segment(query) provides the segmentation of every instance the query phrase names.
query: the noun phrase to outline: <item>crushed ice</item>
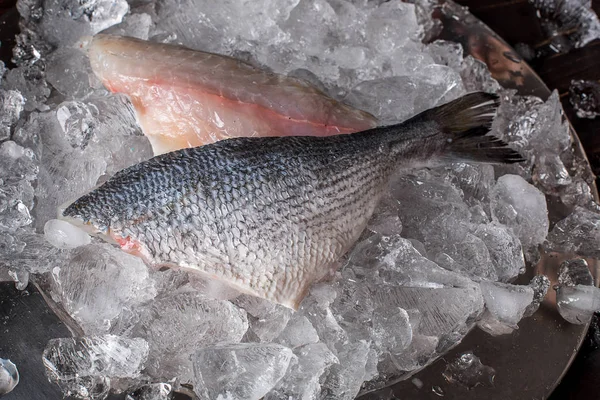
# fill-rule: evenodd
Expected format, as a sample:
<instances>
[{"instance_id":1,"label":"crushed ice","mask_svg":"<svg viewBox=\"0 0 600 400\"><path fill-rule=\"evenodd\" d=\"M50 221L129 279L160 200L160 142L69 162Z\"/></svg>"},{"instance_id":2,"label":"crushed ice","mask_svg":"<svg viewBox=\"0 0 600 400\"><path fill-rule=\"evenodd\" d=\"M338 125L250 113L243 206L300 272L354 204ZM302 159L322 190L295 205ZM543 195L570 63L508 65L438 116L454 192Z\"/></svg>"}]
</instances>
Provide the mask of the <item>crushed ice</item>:
<instances>
[{"instance_id":1,"label":"crushed ice","mask_svg":"<svg viewBox=\"0 0 600 400\"><path fill-rule=\"evenodd\" d=\"M187 0L116 1L18 0L22 29L13 52L16 67L1 73L0 106L0 268L24 290L31 274L45 278L52 300L60 304L85 337L54 339L43 354L49 377L69 395L102 400L110 390L127 392L130 399L166 399L172 391L192 384L198 396L259 399L318 398L352 399L362 390L371 390L410 376L460 341L476 323L491 334L511 333L523 316L531 315L541 303L550 284L546 277L536 277L528 287L508 283L539 258L539 249L600 257L600 209L593 199L591 181L572 152L572 140L556 92L545 101L501 89L482 62L464 54L460 45L449 42L420 43L438 26L421 3L326 0L195 1ZM79 228L54 219L58 206L83 194L119 170L153 156L150 147L139 128L127 97L108 93L91 73L81 39L101 31L176 44L241 58L259 66L309 80L332 97L375 114L383 124L394 122L477 89L501 94L501 105L492 130L528 158L524 164L499 167L461 163L396 178L358 243L349 252L335 282L315 285L297 313L259 299L223 290L222 286L179 271L150 271L141 260L93 240ZM559 311L570 322L581 323L599 306L598 289L581 283L565 285L566 279L557 287ZM486 370L474 355L467 354L448 371L448 378L471 385L471 377ZM585 22L569 38L577 47L597 35L597 19L585 13ZM564 219L549 227L547 199L564 204ZM579 84L576 101L581 112L591 117L595 104Z\"/></svg>"}]
</instances>

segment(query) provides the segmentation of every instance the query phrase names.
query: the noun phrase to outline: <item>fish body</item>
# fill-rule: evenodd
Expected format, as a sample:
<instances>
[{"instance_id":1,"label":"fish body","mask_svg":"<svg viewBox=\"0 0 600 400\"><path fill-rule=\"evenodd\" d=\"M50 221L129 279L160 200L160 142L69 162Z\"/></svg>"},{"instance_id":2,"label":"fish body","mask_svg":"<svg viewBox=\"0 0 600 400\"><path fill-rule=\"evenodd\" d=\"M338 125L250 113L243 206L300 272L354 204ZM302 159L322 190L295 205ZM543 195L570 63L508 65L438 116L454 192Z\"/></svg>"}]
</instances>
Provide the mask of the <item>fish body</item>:
<instances>
[{"instance_id":1,"label":"fish body","mask_svg":"<svg viewBox=\"0 0 600 400\"><path fill-rule=\"evenodd\" d=\"M151 142L155 155L188 147L194 147L232 137L277 136L319 136L355 132L375 127L377 123L373 116L332 99L305 81L261 70L241 61L225 56L193 50L180 46L156 43L125 37L97 35L92 40L87 51L93 71L110 91L129 94L142 129Z\"/></svg>"},{"instance_id":2,"label":"fish body","mask_svg":"<svg viewBox=\"0 0 600 400\"><path fill-rule=\"evenodd\" d=\"M149 264L174 266L194 271L224 281L242 291L296 309L312 284L333 273L337 261L359 237L393 174L397 171L458 159L491 162L517 162L521 157L499 140L486 135L497 103L493 95L475 93L443 106L425 112L404 123L350 134L323 137L293 136L281 137L235 138L200 147L184 149L161 155L120 172L98 188L69 205L62 213L62 217L82 222L113 238L126 250L143 257Z\"/></svg>"}]
</instances>

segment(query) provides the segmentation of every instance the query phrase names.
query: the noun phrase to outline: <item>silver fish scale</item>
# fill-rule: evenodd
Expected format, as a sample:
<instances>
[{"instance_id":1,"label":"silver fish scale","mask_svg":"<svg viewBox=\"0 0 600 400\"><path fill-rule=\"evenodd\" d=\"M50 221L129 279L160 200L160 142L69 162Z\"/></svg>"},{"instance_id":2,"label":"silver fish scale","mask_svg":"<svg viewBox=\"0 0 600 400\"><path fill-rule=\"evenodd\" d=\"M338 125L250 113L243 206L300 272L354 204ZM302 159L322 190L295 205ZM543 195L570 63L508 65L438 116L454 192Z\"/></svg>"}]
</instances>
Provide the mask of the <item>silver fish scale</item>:
<instances>
[{"instance_id":1,"label":"silver fish scale","mask_svg":"<svg viewBox=\"0 0 600 400\"><path fill-rule=\"evenodd\" d=\"M359 236L374 208L392 171L397 165L385 134L368 132L358 134L327 137L237 138L202 147L187 149L159 156L120 172L102 186L81 198L67 208L64 214L80 218L113 234L139 243L148 262L157 265L166 264L194 270L227 281L242 290L296 308L310 284L330 274L335 263Z\"/></svg>"},{"instance_id":2,"label":"silver fish scale","mask_svg":"<svg viewBox=\"0 0 600 400\"><path fill-rule=\"evenodd\" d=\"M401 124L345 135L321 137L267 137L230 139L201 147L180 150L159 156L120 172L100 187L75 201L64 210L63 216L86 222L118 240L124 249L140 253L150 264L178 266L222 280L243 291L293 308L297 307L311 284L332 273L337 261L357 239L371 215L391 175L396 171L456 160L509 163L520 162L523 158L495 137L487 136L498 101L495 95L477 92L425 112Z\"/></svg>"}]
</instances>

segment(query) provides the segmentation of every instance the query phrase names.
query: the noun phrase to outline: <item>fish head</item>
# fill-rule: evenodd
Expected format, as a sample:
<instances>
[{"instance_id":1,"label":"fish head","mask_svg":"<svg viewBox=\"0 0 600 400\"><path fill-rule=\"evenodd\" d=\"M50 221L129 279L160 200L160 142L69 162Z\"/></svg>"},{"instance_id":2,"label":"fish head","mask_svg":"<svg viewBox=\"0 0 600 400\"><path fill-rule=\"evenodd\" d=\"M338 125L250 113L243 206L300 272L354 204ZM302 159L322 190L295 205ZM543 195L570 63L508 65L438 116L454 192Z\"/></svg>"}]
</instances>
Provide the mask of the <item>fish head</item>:
<instances>
[{"instance_id":1,"label":"fish head","mask_svg":"<svg viewBox=\"0 0 600 400\"><path fill-rule=\"evenodd\" d=\"M110 220L107 215L102 215L102 211L98 212L86 196L84 196L74 201L64 204L58 207L57 214L57 218L65 221L83 230L93 236L99 237L108 242L115 244L118 243L110 236Z\"/></svg>"},{"instance_id":2,"label":"fish head","mask_svg":"<svg viewBox=\"0 0 600 400\"><path fill-rule=\"evenodd\" d=\"M98 203L93 200L93 192L72 202L64 204L58 208L58 219L66 221L90 234L107 242L118 246L124 251L128 253L141 258L147 263L151 263L151 256L147 249L143 244L132 238L122 233L115 223L115 214L109 206L97 207Z\"/></svg>"}]
</instances>

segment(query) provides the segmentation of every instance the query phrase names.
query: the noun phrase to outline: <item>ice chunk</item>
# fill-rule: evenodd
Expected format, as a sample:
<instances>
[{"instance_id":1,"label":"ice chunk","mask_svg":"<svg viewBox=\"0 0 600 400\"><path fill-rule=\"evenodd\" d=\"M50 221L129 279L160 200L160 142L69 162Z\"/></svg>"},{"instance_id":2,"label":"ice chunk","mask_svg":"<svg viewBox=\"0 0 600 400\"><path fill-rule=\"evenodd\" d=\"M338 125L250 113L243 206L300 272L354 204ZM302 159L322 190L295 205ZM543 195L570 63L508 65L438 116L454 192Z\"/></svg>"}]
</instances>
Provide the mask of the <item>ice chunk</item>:
<instances>
[{"instance_id":1,"label":"ice chunk","mask_svg":"<svg viewBox=\"0 0 600 400\"><path fill-rule=\"evenodd\" d=\"M594 279L591 273L587 262L583 259L573 259L569 260L566 260L561 263L558 276L558 285L569 286L583 285L594 286Z\"/></svg>"},{"instance_id":2,"label":"ice chunk","mask_svg":"<svg viewBox=\"0 0 600 400\"><path fill-rule=\"evenodd\" d=\"M545 246L549 250L566 253L574 253L580 256L588 256L596 258L600 257L600 249L598 245L600 241L600 214L598 214L580 207L576 207L571 214L556 224L549 234Z\"/></svg>"},{"instance_id":3,"label":"ice chunk","mask_svg":"<svg viewBox=\"0 0 600 400\"><path fill-rule=\"evenodd\" d=\"M412 341L412 328L410 324L408 313L404 309L397 307L380 307L373 312L373 332L372 337L375 344L382 352L389 351L393 353L399 353L406 349Z\"/></svg>"},{"instance_id":4,"label":"ice chunk","mask_svg":"<svg viewBox=\"0 0 600 400\"><path fill-rule=\"evenodd\" d=\"M147 268L140 258L125 253L107 244L85 246L76 249L68 264L55 269L53 273L53 286L52 295L55 300L61 302L66 310L81 326L86 334L101 334L109 332L122 313L136 308L156 295L156 290L149 276Z\"/></svg>"},{"instance_id":5,"label":"ice chunk","mask_svg":"<svg viewBox=\"0 0 600 400\"><path fill-rule=\"evenodd\" d=\"M301 0L297 4L289 13L289 19L280 25L283 30L293 38L298 38L299 47L307 54L317 56L321 55L326 48L325 38L329 32L335 29L335 12L326 0Z\"/></svg>"},{"instance_id":6,"label":"ice chunk","mask_svg":"<svg viewBox=\"0 0 600 400\"><path fill-rule=\"evenodd\" d=\"M344 346L342 350L338 353L339 364L333 364L327 372L326 377L321 387L321 399L351 400L355 398L359 392L363 382L370 377L367 372L367 363L369 355L369 344L363 340L356 343L350 343Z\"/></svg>"},{"instance_id":7,"label":"ice chunk","mask_svg":"<svg viewBox=\"0 0 600 400\"><path fill-rule=\"evenodd\" d=\"M483 301L478 286L469 279L459 274L443 269L417 252L409 241L398 236L390 237L381 237L375 236L358 244L350 255L350 259L344 274L353 271L356 277L365 280L360 286L359 296L351 295L352 301L345 300L347 295L342 296L334 304L334 310L347 321L361 321L361 313L367 316L377 307L392 308L399 307L405 310L417 309L423 313L418 332L427 335L443 335L454 330L470 317L478 314L483 309ZM360 324L352 329L360 329ZM372 285L366 284L372 279ZM370 306L365 302L372 302Z\"/></svg>"},{"instance_id":8,"label":"ice chunk","mask_svg":"<svg viewBox=\"0 0 600 400\"><path fill-rule=\"evenodd\" d=\"M292 311L285 307L273 303L257 297L246 295L242 295L234 300L235 304L247 311L251 318L249 318L250 329L262 342L270 342L277 338L285 328L292 315Z\"/></svg>"},{"instance_id":9,"label":"ice chunk","mask_svg":"<svg viewBox=\"0 0 600 400\"><path fill-rule=\"evenodd\" d=\"M47 222L44 227L45 239L54 246L61 249L70 249L89 244L91 242L91 238L86 232L67 222L55 219Z\"/></svg>"},{"instance_id":10,"label":"ice chunk","mask_svg":"<svg viewBox=\"0 0 600 400\"><path fill-rule=\"evenodd\" d=\"M38 64L26 65L11 69L6 74L6 88L9 89L19 91L25 100L24 111L31 111L36 109L47 110L48 106L44 104L51 92L45 79L44 67Z\"/></svg>"},{"instance_id":11,"label":"ice chunk","mask_svg":"<svg viewBox=\"0 0 600 400\"><path fill-rule=\"evenodd\" d=\"M73 395L77 397L97 399L103 399L109 388L110 378L134 378L138 377L148 356L148 343L138 338L130 339L112 335L78 338L63 338L50 340L43 354L43 361L49 379L60 386L66 396Z\"/></svg>"},{"instance_id":12,"label":"ice chunk","mask_svg":"<svg viewBox=\"0 0 600 400\"><path fill-rule=\"evenodd\" d=\"M319 380L326 369L335 363L338 363L338 358L322 343L314 343L295 348L294 353L299 360L295 363L291 363L286 374L279 382L276 387L265 396L265 400L311 399L318 399L321 391Z\"/></svg>"},{"instance_id":13,"label":"ice chunk","mask_svg":"<svg viewBox=\"0 0 600 400\"><path fill-rule=\"evenodd\" d=\"M499 331L500 325L507 326L508 330L517 329L517 324L522 318L527 307L530 306L534 298L534 292L532 288L528 286L519 286L494 282L485 281L480 283L482 294L485 301L486 308L489 313L479 324L481 328L491 334L504 334L506 330Z\"/></svg>"},{"instance_id":14,"label":"ice chunk","mask_svg":"<svg viewBox=\"0 0 600 400\"><path fill-rule=\"evenodd\" d=\"M13 232L22 227L29 225L32 221L30 211L33 206L33 191L32 182L36 177L38 170L37 162L32 151L19 145L12 141L6 141L0 144L0 180L2 187L0 190L0 231L9 232Z\"/></svg>"},{"instance_id":15,"label":"ice chunk","mask_svg":"<svg viewBox=\"0 0 600 400\"><path fill-rule=\"evenodd\" d=\"M129 6L126 0L95 0L85 4L85 9L84 13L88 15L89 17L92 34L95 34L116 24L120 23L129 10Z\"/></svg>"},{"instance_id":16,"label":"ice chunk","mask_svg":"<svg viewBox=\"0 0 600 400\"><path fill-rule=\"evenodd\" d=\"M499 280L506 281L518 275L524 271L525 265L521 243L517 237L506 227L500 224L493 223L487 225L479 224L473 232L473 235L479 237L485 244L488 250L495 270Z\"/></svg>"},{"instance_id":17,"label":"ice chunk","mask_svg":"<svg viewBox=\"0 0 600 400\"><path fill-rule=\"evenodd\" d=\"M292 349L307 344L316 343L319 341L319 337L315 329L306 317L298 314L295 314L281 333L275 342L283 345Z\"/></svg>"},{"instance_id":18,"label":"ice chunk","mask_svg":"<svg viewBox=\"0 0 600 400\"><path fill-rule=\"evenodd\" d=\"M407 119L407 118L441 103L451 100L463 94L464 90L459 76L450 68L438 65L430 65L423 68L418 75L404 76L397 76L367 81L361 83L354 87L350 93L345 97L344 102L375 115L382 124L396 123Z\"/></svg>"},{"instance_id":19,"label":"ice chunk","mask_svg":"<svg viewBox=\"0 0 600 400\"><path fill-rule=\"evenodd\" d=\"M578 47L582 47L593 40L600 37L600 22L589 1L572 0L568 1L554 0L539 0L531 3L537 10L537 14L541 21L542 28L551 38L552 50L555 52L567 52L573 46Z\"/></svg>"},{"instance_id":20,"label":"ice chunk","mask_svg":"<svg viewBox=\"0 0 600 400\"><path fill-rule=\"evenodd\" d=\"M79 149L73 149L67 140L54 113L32 113L26 124L15 132L15 140L32 148L41 161L36 190L36 198L45 200L37 202L35 211L36 223L36 228L42 230L46 221L55 218L58 206L79 196L95 186L99 177L105 172L107 163L105 153L96 149L87 149L83 152Z\"/></svg>"},{"instance_id":21,"label":"ice chunk","mask_svg":"<svg viewBox=\"0 0 600 400\"><path fill-rule=\"evenodd\" d=\"M392 358L395 368L401 371L413 371L421 368L428 364L436 355L436 350L439 343L439 338L436 336L414 335L412 341L408 348L404 351L398 354L392 354Z\"/></svg>"},{"instance_id":22,"label":"ice chunk","mask_svg":"<svg viewBox=\"0 0 600 400\"><path fill-rule=\"evenodd\" d=\"M466 352L453 361L447 364L445 371L443 373L444 378L451 383L457 382L469 388L473 388L480 385L489 386L493 386L493 382L496 372L493 368L482 364L481 360L471 352Z\"/></svg>"},{"instance_id":23,"label":"ice chunk","mask_svg":"<svg viewBox=\"0 0 600 400\"><path fill-rule=\"evenodd\" d=\"M579 285L574 286L559 286L557 289L557 303L558 311L564 319L573 324L585 324L589 321L594 312L600 311L600 289L593 286Z\"/></svg>"},{"instance_id":24,"label":"ice chunk","mask_svg":"<svg viewBox=\"0 0 600 400\"><path fill-rule=\"evenodd\" d=\"M502 223L512 228L519 238L523 246L527 248L543 243L548 233L549 224L548 217L548 213L545 196L537 189L532 185L525 181L522 177L515 175L504 175L499 178L492 191L492 201L491 205L493 216Z\"/></svg>"},{"instance_id":25,"label":"ice chunk","mask_svg":"<svg viewBox=\"0 0 600 400\"><path fill-rule=\"evenodd\" d=\"M415 9L415 5L404 3L398 0L394 0L382 4L371 12L366 24L366 40L373 49L379 53L389 53L398 48L404 47L405 42L418 37L420 28L417 23Z\"/></svg>"},{"instance_id":26,"label":"ice chunk","mask_svg":"<svg viewBox=\"0 0 600 400\"><path fill-rule=\"evenodd\" d=\"M167 400L171 399L172 388L171 384L165 383L154 383L152 384L148 384L137 388L129 392L125 398L125 400Z\"/></svg>"},{"instance_id":27,"label":"ice chunk","mask_svg":"<svg viewBox=\"0 0 600 400\"><path fill-rule=\"evenodd\" d=\"M222 344L203 348L197 351L193 358L195 380L194 389L201 398L217 398L253 400L259 400L274 387L285 374L291 361L297 359L289 348L274 344L238 343L240 344Z\"/></svg>"},{"instance_id":28,"label":"ice chunk","mask_svg":"<svg viewBox=\"0 0 600 400\"><path fill-rule=\"evenodd\" d=\"M570 97L570 101L576 112L578 117L583 118L588 118L592 119L600 115L600 86L599 82L579 80L572 80L569 89Z\"/></svg>"},{"instance_id":29,"label":"ice chunk","mask_svg":"<svg viewBox=\"0 0 600 400\"><path fill-rule=\"evenodd\" d=\"M12 391L16 386L19 382L19 373L15 364L9 360L0 358L0 397Z\"/></svg>"},{"instance_id":30,"label":"ice chunk","mask_svg":"<svg viewBox=\"0 0 600 400\"><path fill-rule=\"evenodd\" d=\"M555 155L543 155L539 156L539 162L534 166L532 178L535 183L540 185L547 193L552 193L558 188L567 186L572 183L572 179L566 167L561 159L558 155L554 154Z\"/></svg>"},{"instance_id":31,"label":"ice chunk","mask_svg":"<svg viewBox=\"0 0 600 400\"><path fill-rule=\"evenodd\" d=\"M191 362L189 358L192 353L199 348L219 342L237 342L241 340L248 328L248 320L245 312L229 302L206 298L199 293L185 288L173 293L168 293L156 299L141 311L137 323L131 331L131 335L145 338L150 344L151 353L147 367L148 373L155 379L171 379L178 376L183 383L189 382L191 378Z\"/></svg>"},{"instance_id":32,"label":"ice chunk","mask_svg":"<svg viewBox=\"0 0 600 400\"><path fill-rule=\"evenodd\" d=\"M528 286L533 289L534 293L533 302L527 307L524 313L524 317L528 317L532 315L536 312L543 301L546 295L551 283L548 277L544 275L536 275L531 281Z\"/></svg>"},{"instance_id":33,"label":"ice chunk","mask_svg":"<svg viewBox=\"0 0 600 400\"><path fill-rule=\"evenodd\" d=\"M491 93L497 93L502 88L493 77L485 64L469 55L463 59L463 47L458 43L441 40L436 40L426 48L431 55L436 63L448 66L460 74L467 92L478 91L483 91Z\"/></svg>"},{"instance_id":34,"label":"ice chunk","mask_svg":"<svg viewBox=\"0 0 600 400\"><path fill-rule=\"evenodd\" d=\"M59 105L56 110L56 117L63 131L65 136L71 147L84 149L92 137L96 118L98 114L97 108L92 104L88 106L87 104L73 101L69 101Z\"/></svg>"},{"instance_id":35,"label":"ice chunk","mask_svg":"<svg viewBox=\"0 0 600 400\"><path fill-rule=\"evenodd\" d=\"M48 55L48 65L46 69L46 81L67 98L75 98L80 99L85 97L91 93L93 89L90 85L90 80L93 75L88 58L85 53L78 49L66 47L61 47Z\"/></svg>"},{"instance_id":36,"label":"ice chunk","mask_svg":"<svg viewBox=\"0 0 600 400\"><path fill-rule=\"evenodd\" d=\"M20 92L15 90L0 90L0 142L9 139L11 135L11 129L18 120L25 104L25 100Z\"/></svg>"},{"instance_id":37,"label":"ice chunk","mask_svg":"<svg viewBox=\"0 0 600 400\"><path fill-rule=\"evenodd\" d=\"M337 355L338 348L344 346L348 341L348 335L338 322L332 310L331 305L337 296L336 289L329 284L322 284L318 285L313 285L310 290L310 294L302 303L299 312L309 320L317 332L321 341L325 343L332 352Z\"/></svg>"},{"instance_id":38,"label":"ice chunk","mask_svg":"<svg viewBox=\"0 0 600 400\"><path fill-rule=\"evenodd\" d=\"M122 23L113 26L104 31L104 33L120 36L125 36L132 37L144 40L148 39L149 32L152 21L152 17L145 13L127 14Z\"/></svg>"}]
</instances>

